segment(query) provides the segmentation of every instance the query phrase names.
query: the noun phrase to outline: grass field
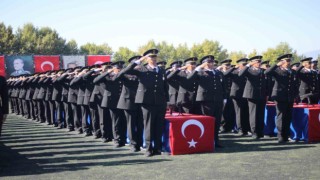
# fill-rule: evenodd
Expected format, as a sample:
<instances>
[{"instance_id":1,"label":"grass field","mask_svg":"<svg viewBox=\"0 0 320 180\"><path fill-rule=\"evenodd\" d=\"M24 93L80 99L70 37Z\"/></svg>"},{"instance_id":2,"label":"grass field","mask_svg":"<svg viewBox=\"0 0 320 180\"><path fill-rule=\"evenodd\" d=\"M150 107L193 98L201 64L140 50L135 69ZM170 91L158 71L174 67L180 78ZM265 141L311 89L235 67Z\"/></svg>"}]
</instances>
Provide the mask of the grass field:
<instances>
[{"instance_id":1,"label":"grass field","mask_svg":"<svg viewBox=\"0 0 320 180\"><path fill-rule=\"evenodd\" d=\"M9 115L7 120L4 124L2 137L0 139L0 180L15 179L70 179L74 180L79 179L173 179L283 179L320 179L320 144L292 143L282 144L278 144L275 138L264 138L258 141L253 140L249 137L240 137L234 134L225 134L221 135L222 142L225 147L213 153L172 156L166 155L156 156L149 158L145 157L143 151L138 153L131 153L128 146L116 150L111 143L103 143L90 137L84 137L73 132L66 132L66 129L58 129L42 124L27 120L15 115Z\"/></svg>"}]
</instances>

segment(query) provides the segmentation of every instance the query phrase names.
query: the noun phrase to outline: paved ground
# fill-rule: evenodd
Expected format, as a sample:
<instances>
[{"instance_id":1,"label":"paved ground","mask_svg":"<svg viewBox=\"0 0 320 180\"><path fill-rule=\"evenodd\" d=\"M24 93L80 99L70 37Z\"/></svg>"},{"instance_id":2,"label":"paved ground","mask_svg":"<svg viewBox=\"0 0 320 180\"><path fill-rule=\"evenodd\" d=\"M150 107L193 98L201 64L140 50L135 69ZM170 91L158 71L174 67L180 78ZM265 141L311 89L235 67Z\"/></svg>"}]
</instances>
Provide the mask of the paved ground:
<instances>
[{"instance_id":1,"label":"paved ground","mask_svg":"<svg viewBox=\"0 0 320 180\"><path fill-rule=\"evenodd\" d=\"M0 180L13 179L70 179L74 180L79 179L180 179L320 179L320 144L291 143L278 145L275 138L265 138L260 141L254 141L247 137L242 137L232 134L226 134L222 135L222 142L227 147L214 153L174 156L163 155L147 158L143 156L143 152L135 153L130 153L129 148L125 147L121 149L114 149L111 143L105 144L90 137L84 137L73 132L71 133L65 130L59 130L49 126L24 119L19 116L14 115L10 115L4 125L4 131L0 141Z\"/></svg>"}]
</instances>

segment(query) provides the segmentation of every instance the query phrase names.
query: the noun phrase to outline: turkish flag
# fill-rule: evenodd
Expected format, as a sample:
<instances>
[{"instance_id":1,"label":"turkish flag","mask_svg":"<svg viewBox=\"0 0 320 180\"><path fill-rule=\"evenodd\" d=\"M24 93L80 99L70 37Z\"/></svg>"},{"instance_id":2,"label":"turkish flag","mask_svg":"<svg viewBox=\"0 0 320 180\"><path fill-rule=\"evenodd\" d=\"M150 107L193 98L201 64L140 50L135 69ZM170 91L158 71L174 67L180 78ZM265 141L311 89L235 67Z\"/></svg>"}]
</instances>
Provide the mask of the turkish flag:
<instances>
[{"instance_id":1,"label":"turkish flag","mask_svg":"<svg viewBox=\"0 0 320 180\"><path fill-rule=\"evenodd\" d=\"M36 72L44 72L54 70L59 70L60 68L60 56L44 56L36 55L38 56L34 56L35 73Z\"/></svg>"},{"instance_id":2,"label":"turkish flag","mask_svg":"<svg viewBox=\"0 0 320 180\"><path fill-rule=\"evenodd\" d=\"M309 108L309 112L308 129L308 142L320 142L320 109L319 107L317 108Z\"/></svg>"},{"instance_id":3,"label":"turkish flag","mask_svg":"<svg viewBox=\"0 0 320 180\"><path fill-rule=\"evenodd\" d=\"M6 77L5 68L4 56L0 56L0 76L2 76Z\"/></svg>"},{"instance_id":4,"label":"turkish flag","mask_svg":"<svg viewBox=\"0 0 320 180\"><path fill-rule=\"evenodd\" d=\"M215 121L213 117L206 116L192 115L173 116L166 114L166 118L170 123L169 137L170 143L171 153L172 155L185 154L199 153L204 152L214 152L214 129Z\"/></svg>"},{"instance_id":5,"label":"turkish flag","mask_svg":"<svg viewBox=\"0 0 320 180\"><path fill-rule=\"evenodd\" d=\"M110 62L111 60L111 59L110 55L88 55L87 58L87 66L91 66L97 64L101 64L105 62Z\"/></svg>"}]
</instances>

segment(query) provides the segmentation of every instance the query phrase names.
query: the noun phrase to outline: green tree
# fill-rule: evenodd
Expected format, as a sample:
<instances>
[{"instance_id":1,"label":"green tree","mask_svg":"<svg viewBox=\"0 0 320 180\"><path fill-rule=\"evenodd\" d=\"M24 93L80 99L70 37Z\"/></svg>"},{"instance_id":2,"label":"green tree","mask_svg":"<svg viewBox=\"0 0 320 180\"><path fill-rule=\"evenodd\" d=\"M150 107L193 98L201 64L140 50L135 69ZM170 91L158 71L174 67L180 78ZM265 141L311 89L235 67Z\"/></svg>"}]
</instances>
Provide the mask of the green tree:
<instances>
[{"instance_id":1,"label":"green tree","mask_svg":"<svg viewBox=\"0 0 320 180\"><path fill-rule=\"evenodd\" d=\"M15 52L21 54L34 54L37 46L37 28L32 25L34 24L29 23L27 24L25 24L22 28L18 28L18 29L15 35Z\"/></svg>"},{"instance_id":2,"label":"green tree","mask_svg":"<svg viewBox=\"0 0 320 180\"><path fill-rule=\"evenodd\" d=\"M54 30L48 27L43 27L41 28L36 30L37 32L37 41L36 48L33 53L38 54L51 55L58 54L62 54L65 52L66 40L59 36L59 34Z\"/></svg>"},{"instance_id":3,"label":"green tree","mask_svg":"<svg viewBox=\"0 0 320 180\"><path fill-rule=\"evenodd\" d=\"M236 61L242 58L245 58L246 56L246 54L242 51L233 51L229 53L229 59L231 59L233 64L236 64Z\"/></svg>"},{"instance_id":4,"label":"green tree","mask_svg":"<svg viewBox=\"0 0 320 180\"><path fill-rule=\"evenodd\" d=\"M78 46L76 41L73 39L69 41L66 45L64 52L64 54L69 55L78 54L79 52Z\"/></svg>"},{"instance_id":5,"label":"green tree","mask_svg":"<svg viewBox=\"0 0 320 180\"><path fill-rule=\"evenodd\" d=\"M258 55L257 50L256 49L252 49L254 50L248 54L248 58L250 58Z\"/></svg>"},{"instance_id":6,"label":"green tree","mask_svg":"<svg viewBox=\"0 0 320 180\"><path fill-rule=\"evenodd\" d=\"M175 58L178 60L184 60L190 57L191 57L191 52L186 43L182 44L179 44L176 48L176 53Z\"/></svg>"},{"instance_id":7,"label":"green tree","mask_svg":"<svg viewBox=\"0 0 320 180\"><path fill-rule=\"evenodd\" d=\"M80 53L86 55L108 55L113 54L112 48L107 44L105 43L101 45L97 45L93 43L88 43L86 44L81 46L80 49Z\"/></svg>"},{"instance_id":8,"label":"green tree","mask_svg":"<svg viewBox=\"0 0 320 180\"><path fill-rule=\"evenodd\" d=\"M6 27L4 23L0 23L0 54L10 54L14 53L14 51L15 37L13 33L12 28L11 26Z\"/></svg>"},{"instance_id":9,"label":"green tree","mask_svg":"<svg viewBox=\"0 0 320 180\"><path fill-rule=\"evenodd\" d=\"M118 51L114 53L113 58L112 56L112 61L118 61L122 60L123 61L128 62L128 59L138 54L126 47L119 47Z\"/></svg>"},{"instance_id":10,"label":"green tree","mask_svg":"<svg viewBox=\"0 0 320 180\"><path fill-rule=\"evenodd\" d=\"M284 54L291 53L293 54L293 58L295 63L299 58L296 51L291 48L288 43L284 42L280 42L275 48L269 48L264 52L262 53L263 57L263 59L268 60L270 60L271 65L276 63L276 59L280 56Z\"/></svg>"},{"instance_id":11,"label":"green tree","mask_svg":"<svg viewBox=\"0 0 320 180\"><path fill-rule=\"evenodd\" d=\"M157 46L154 40L149 40L146 44L139 47L138 49L138 53L141 55L146 51L150 49L157 48Z\"/></svg>"},{"instance_id":12,"label":"green tree","mask_svg":"<svg viewBox=\"0 0 320 180\"><path fill-rule=\"evenodd\" d=\"M169 64L178 59L175 58L175 49L173 45L171 44L169 44L165 41L163 41L157 44L157 48L159 49L158 60L159 61L165 61L167 62L167 66L169 66Z\"/></svg>"},{"instance_id":13,"label":"green tree","mask_svg":"<svg viewBox=\"0 0 320 180\"><path fill-rule=\"evenodd\" d=\"M191 56L195 56L196 57L201 58L207 55L214 55L215 59L219 61L226 59L228 57L227 50L225 49L223 49L223 47L218 41L214 41L206 39L202 43L198 44L194 44L191 49Z\"/></svg>"}]
</instances>

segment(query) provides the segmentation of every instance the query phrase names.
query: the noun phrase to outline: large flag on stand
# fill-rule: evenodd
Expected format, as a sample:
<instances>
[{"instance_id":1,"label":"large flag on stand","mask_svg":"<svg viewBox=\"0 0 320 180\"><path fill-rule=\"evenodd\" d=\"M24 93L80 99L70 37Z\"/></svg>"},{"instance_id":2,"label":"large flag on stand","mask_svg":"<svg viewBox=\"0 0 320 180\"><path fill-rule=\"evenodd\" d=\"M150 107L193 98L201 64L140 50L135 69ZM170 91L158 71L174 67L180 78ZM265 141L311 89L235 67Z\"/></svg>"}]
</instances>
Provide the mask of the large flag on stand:
<instances>
[{"instance_id":1,"label":"large flag on stand","mask_svg":"<svg viewBox=\"0 0 320 180\"><path fill-rule=\"evenodd\" d=\"M309 110L309 114L308 131L308 142L320 142L320 108L318 107L316 108L310 108Z\"/></svg>"},{"instance_id":2,"label":"large flag on stand","mask_svg":"<svg viewBox=\"0 0 320 180\"><path fill-rule=\"evenodd\" d=\"M4 56L0 56L0 76L2 76L6 77L5 68Z\"/></svg>"},{"instance_id":3,"label":"large flag on stand","mask_svg":"<svg viewBox=\"0 0 320 180\"><path fill-rule=\"evenodd\" d=\"M35 55L34 58L35 72L44 72L54 70L59 70L60 68L60 56L49 56Z\"/></svg>"},{"instance_id":4,"label":"large flag on stand","mask_svg":"<svg viewBox=\"0 0 320 180\"><path fill-rule=\"evenodd\" d=\"M172 155L185 154L199 153L204 152L214 152L214 127L215 121L213 117L206 116L192 115L174 116L166 115L166 119L170 121L170 127L169 134L171 153Z\"/></svg>"},{"instance_id":5,"label":"large flag on stand","mask_svg":"<svg viewBox=\"0 0 320 180\"><path fill-rule=\"evenodd\" d=\"M111 60L111 59L110 55L88 55L87 58L87 66L91 66L97 64L101 64L105 62L110 62Z\"/></svg>"}]
</instances>

